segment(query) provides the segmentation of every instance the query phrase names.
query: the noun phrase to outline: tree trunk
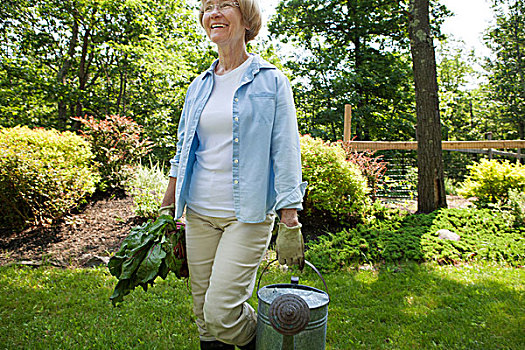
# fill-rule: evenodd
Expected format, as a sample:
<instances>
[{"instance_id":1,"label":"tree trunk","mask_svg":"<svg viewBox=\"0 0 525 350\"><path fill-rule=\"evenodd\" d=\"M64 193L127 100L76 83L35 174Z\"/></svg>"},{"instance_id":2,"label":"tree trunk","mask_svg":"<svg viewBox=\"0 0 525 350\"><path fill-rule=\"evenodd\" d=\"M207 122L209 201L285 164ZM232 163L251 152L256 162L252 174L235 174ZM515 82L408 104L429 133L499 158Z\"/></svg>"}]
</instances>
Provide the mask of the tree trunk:
<instances>
[{"instance_id":1,"label":"tree trunk","mask_svg":"<svg viewBox=\"0 0 525 350\"><path fill-rule=\"evenodd\" d=\"M512 25L512 32L513 40L515 44L516 56L516 69L518 70L518 74L520 83L519 94L519 98L523 101L525 101L525 78L524 67L525 61L522 54L520 44L520 24L523 25L523 22L518 22L521 17L517 3L512 16L513 16ZM523 140L525 136L524 133L524 126L525 122L523 117L517 118L518 134L520 140ZM518 163L521 163L521 158L518 156ZM520 148L518 151L518 155L522 153Z\"/></svg>"},{"instance_id":2,"label":"tree trunk","mask_svg":"<svg viewBox=\"0 0 525 350\"><path fill-rule=\"evenodd\" d=\"M79 27L78 24L78 19L74 16L71 38L69 44L69 48L63 63L57 75L57 83L61 85L67 85L66 77L72 65L77 44ZM67 123L68 117L68 101L64 100L64 96L58 96L58 116L60 121Z\"/></svg>"},{"instance_id":3,"label":"tree trunk","mask_svg":"<svg viewBox=\"0 0 525 350\"><path fill-rule=\"evenodd\" d=\"M125 72L120 72L120 85L119 94L117 100L117 115L125 115L125 110L126 106L125 103L125 99L127 80L127 71L123 71ZM122 111L121 108L121 104L122 106Z\"/></svg>"},{"instance_id":4,"label":"tree trunk","mask_svg":"<svg viewBox=\"0 0 525 350\"><path fill-rule=\"evenodd\" d=\"M413 64L416 98L417 128L416 133L418 145L418 213L429 213L440 208L447 208L444 180L443 160L441 138L442 134L440 118L435 54L432 39L430 35L429 14L429 0L410 0L409 21L409 32Z\"/></svg>"},{"instance_id":5,"label":"tree trunk","mask_svg":"<svg viewBox=\"0 0 525 350\"><path fill-rule=\"evenodd\" d=\"M83 97L82 95L86 89L86 86L89 75L89 71L90 61L87 56L90 43L91 36L91 32L90 28L86 28L85 32L83 37L82 50L80 58L78 74L79 82L79 91L81 95L78 98L76 104L76 116L82 117L83 111Z\"/></svg>"}]
</instances>

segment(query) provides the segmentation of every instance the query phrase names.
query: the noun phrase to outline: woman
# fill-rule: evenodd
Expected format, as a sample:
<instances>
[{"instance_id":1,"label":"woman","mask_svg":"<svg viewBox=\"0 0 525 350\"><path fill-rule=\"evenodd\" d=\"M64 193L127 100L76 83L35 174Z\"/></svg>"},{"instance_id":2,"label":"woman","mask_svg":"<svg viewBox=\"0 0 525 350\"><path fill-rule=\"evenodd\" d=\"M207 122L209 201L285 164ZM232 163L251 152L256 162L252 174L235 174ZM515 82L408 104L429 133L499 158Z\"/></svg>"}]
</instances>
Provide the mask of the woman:
<instances>
[{"instance_id":1,"label":"woman","mask_svg":"<svg viewBox=\"0 0 525 350\"><path fill-rule=\"evenodd\" d=\"M170 181L162 203L161 211L179 218L186 208L186 242L196 323L199 329L201 349L234 349L235 344L241 349L255 349L256 314L247 301L252 295L257 269L270 241L275 213L280 216L277 250L280 263L300 264L304 263L303 242L296 210L301 210L306 183L301 180L300 146L293 98L289 82L280 71L257 55L247 54L246 43L256 37L261 26L261 14L256 0L224 1L201 1L200 22L211 41L217 45L219 57L210 68L194 80L188 89L178 131L177 154L171 161Z\"/></svg>"}]
</instances>

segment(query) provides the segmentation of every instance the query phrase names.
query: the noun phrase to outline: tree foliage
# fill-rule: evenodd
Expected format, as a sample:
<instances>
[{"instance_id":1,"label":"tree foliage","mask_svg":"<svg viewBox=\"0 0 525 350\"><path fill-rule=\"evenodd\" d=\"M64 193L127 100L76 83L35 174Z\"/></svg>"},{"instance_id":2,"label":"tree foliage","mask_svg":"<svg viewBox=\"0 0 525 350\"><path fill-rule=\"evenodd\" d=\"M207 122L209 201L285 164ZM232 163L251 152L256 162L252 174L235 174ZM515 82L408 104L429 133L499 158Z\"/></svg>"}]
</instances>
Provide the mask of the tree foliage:
<instances>
[{"instance_id":1,"label":"tree foliage","mask_svg":"<svg viewBox=\"0 0 525 350\"><path fill-rule=\"evenodd\" d=\"M474 52L466 49L464 42L456 41L452 38L448 38L439 43L436 52L438 64L437 68L440 106L440 114L443 127L443 140L479 140L484 137L485 133L496 129L492 119L492 113L494 106L490 96L484 88L473 84L479 80L480 74L473 68L481 62Z\"/></svg>"},{"instance_id":2,"label":"tree foliage","mask_svg":"<svg viewBox=\"0 0 525 350\"><path fill-rule=\"evenodd\" d=\"M486 43L493 52L493 58L488 60L486 68L489 72L489 86L495 100L498 104L499 115L496 120L503 125L508 125L507 130L501 136L506 138L525 139L525 15L525 0L493 0L493 8L496 15L496 25L487 32Z\"/></svg>"},{"instance_id":3,"label":"tree foliage","mask_svg":"<svg viewBox=\"0 0 525 350\"><path fill-rule=\"evenodd\" d=\"M286 0L279 3L276 14L269 26L271 34L285 43L292 45L297 49L284 65L292 71L301 131L328 139L338 139L342 135L344 104L353 105L352 132L358 140L413 139L415 122L410 59L408 50L406 1L358 0L354 1L336 0L332 1L320 0ZM445 9L437 5L434 11L437 29Z\"/></svg>"},{"instance_id":4,"label":"tree foliage","mask_svg":"<svg viewBox=\"0 0 525 350\"><path fill-rule=\"evenodd\" d=\"M69 117L89 114L101 118L107 115L126 115L143 125L160 150L174 146L174 127L182 106L185 90L190 80L213 58L199 33L193 10L184 0L128 0L124 1L108 0L14 0L0 5L0 35L1 39L0 68L0 124L6 126L20 125L54 127L60 129L69 129L78 127Z\"/></svg>"}]
</instances>

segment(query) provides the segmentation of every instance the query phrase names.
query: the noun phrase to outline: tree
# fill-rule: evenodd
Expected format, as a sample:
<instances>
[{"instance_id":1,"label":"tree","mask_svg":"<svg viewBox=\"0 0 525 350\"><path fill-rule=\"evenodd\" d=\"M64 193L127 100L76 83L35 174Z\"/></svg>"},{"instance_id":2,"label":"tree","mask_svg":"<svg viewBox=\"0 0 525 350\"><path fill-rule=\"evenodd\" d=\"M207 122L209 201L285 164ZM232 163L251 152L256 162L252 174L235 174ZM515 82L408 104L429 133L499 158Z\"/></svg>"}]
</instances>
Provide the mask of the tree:
<instances>
[{"instance_id":1,"label":"tree","mask_svg":"<svg viewBox=\"0 0 525 350\"><path fill-rule=\"evenodd\" d=\"M277 38L296 47L293 57L288 59L285 66L292 71L294 79L293 83L301 131L332 140L341 138L343 126L344 105L348 103L354 106L352 122L354 134L361 140L380 139L414 139L414 124L413 89L410 77L410 61L405 26L404 1L361 0L288 0L281 1L269 26L271 33Z\"/></svg>"},{"instance_id":2,"label":"tree","mask_svg":"<svg viewBox=\"0 0 525 350\"><path fill-rule=\"evenodd\" d=\"M429 0L410 0L409 9L409 33L413 65L416 99L417 125L416 131L418 146L418 212L427 213L447 206L445 193L442 148L441 142L442 136L440 117L435 54L432 37L430 31Z\"/></svg>"},{"instance_id":3,"label":"tree","mask_svg":"<svg viewBox=\"0 0 525 350\"><path fill-rule=\"evenodd\" d=\"M525 139L525 19L525 0L493 0L493 8L496 14L496 26L489 30L485 38L486 44L494 53L493 58L489 58L485 68L489 73L489 86L494 98L499 104L497 122L511 126L501 136L505 138L518 139Z\"/></svg>"},{"instance_id":4,"label":"tree","mask_svg":"<svg viewBox=\"0 0 525 350\"><path fill-rule=\"evenodd\" d=\"M214 57L198 30L193 9L183 0L31 0L14 0L0 4L0 126L22 125L52 127L62 130L77 127L69 117L88 114L101 118L110 114L125 115L140 123L156 144L158 152L169 152L175 145L176 127L189 81L207 66Z\"/></svg>"},{"instance_id":5,"label":"tree","mask_svg":"<svg viewBox=\"0 0 525 350\"><path fill-rule=\"evenodd\" d=\"M436 53L437 55L437 67L440 109L440 116L443 126L443 138L446 140L478 140L487 130L480 129L483 127L481 117L485 116L479 106L482 97L478 88L473 88L468 85L475 78L476 74L473 67L476 62L475 52L466 50L464 43L447 39L441 41Z\"/></svg>"}]
</instances>

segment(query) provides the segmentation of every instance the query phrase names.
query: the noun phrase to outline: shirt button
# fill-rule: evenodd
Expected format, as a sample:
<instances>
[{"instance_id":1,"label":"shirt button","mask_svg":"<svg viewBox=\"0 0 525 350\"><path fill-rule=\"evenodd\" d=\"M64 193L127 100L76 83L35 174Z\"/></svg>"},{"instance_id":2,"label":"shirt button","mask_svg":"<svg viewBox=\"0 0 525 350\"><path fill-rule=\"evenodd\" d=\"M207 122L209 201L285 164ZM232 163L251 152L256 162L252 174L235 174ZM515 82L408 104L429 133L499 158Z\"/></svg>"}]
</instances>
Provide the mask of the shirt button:
<instances>
[{"instance_id":1,"label":"shirt button","mask_svg":"<svg viewBox=\"0 0 525 350\"><path fill-rule=\"evenodd\" d=\"M238 164L239 162L238 158L237 160L236 158L234 161L235 164Z\"/></svg>"},{"instance_id":2,"label":"shirt button","mask_svg":"<svg viewBox=\"0 0 525 350\"><path fill-rule=\"evenodd\" d=\"M234 184L238 184L239 182L240 181L236 180L235 179Z\"/></svg>"},{"instance_id":3,"label":"shirt button","mask_svg":"<svg viewBox=\"0 0 525 350\"><path fill-rule=\"evenodd\" d=\"M240 139L236 138L233 140L237 143L240 141L238 140Z\"/></svg>"},{"instance_id":4,"label":"shirt button","mask_svg":"<svg viewBox=\"0 0 525 350\"><path fill-rule=\"evenodd\" d=\"M235 117L235 121L239 121L239 118L237 117Z\"/></svg>"},{"instance_id":5,"label":"shirt button","mask_svg":"<svg viewBox=\"0 0 525 350\"><path fill-rule=\"evenodd\" d=\"M237 98L235 98L235 102L238 102L240 100Z\"/></svg>"}]
</instances>

